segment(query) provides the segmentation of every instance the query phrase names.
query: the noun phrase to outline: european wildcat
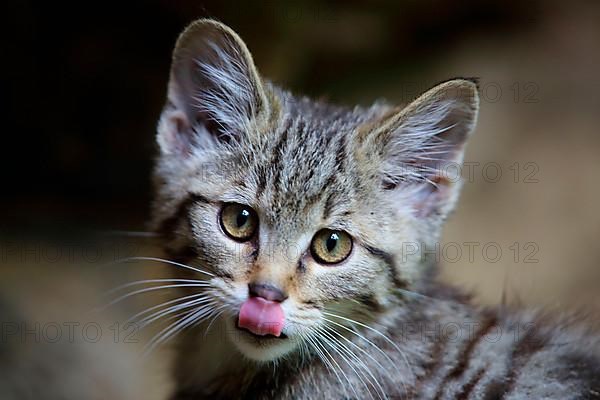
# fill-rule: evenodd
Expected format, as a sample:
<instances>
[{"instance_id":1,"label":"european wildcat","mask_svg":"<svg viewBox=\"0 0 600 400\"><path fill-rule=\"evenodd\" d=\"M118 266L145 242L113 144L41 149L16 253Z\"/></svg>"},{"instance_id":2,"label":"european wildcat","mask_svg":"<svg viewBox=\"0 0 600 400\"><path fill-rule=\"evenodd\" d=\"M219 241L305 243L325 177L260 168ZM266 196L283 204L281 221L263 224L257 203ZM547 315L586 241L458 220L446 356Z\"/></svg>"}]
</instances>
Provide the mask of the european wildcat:
<instances>
[{"instance_id":1,"label":"european wildcat","mask_svg":"<svg viewBox=\"0 0 600 400\"><path fill-rule=\"evenodd\" d=\"M600 364L598 338L532 314L477 308L458 292L434 282L435 268L421 250L434 248L443 222L457 200L460 184L442 173L450 163L461 163L466 140L473 129L478 111L477 85L469 79L453 79L430 90L403 109L378 103L368 108L344 108L293 96L260 77L245 45L231 29L213 20L198 20L182 33L174 50L167 101L158 125L160 152L155 173L157 192L154 214L157 229L167 238L165 249L174 258L205 270L206 286L186 294L188 313L173 325L177 330L195 324L180 340L175 372L178 390L174 398L295 398L535 399L600 398Z\"/></svg>"}]
</instances>

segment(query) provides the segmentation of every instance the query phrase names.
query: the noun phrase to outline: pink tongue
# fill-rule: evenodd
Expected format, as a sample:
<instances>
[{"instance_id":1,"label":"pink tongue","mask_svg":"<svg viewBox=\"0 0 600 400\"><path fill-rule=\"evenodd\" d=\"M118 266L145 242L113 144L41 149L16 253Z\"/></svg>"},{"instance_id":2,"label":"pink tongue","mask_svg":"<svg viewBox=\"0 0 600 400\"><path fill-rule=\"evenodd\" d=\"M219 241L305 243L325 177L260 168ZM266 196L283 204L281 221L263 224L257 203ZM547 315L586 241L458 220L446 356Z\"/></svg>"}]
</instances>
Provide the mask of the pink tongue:
<instances>
[{"instance_id":1,"label":"pink tongue","mask_svg":"<svg viewBox=\"0 0 600 400\"><path fill-rule=\"evenodd\" d=\"M272 301L259 297L251 297L243 303L239 313L238 326L244 328L257 335L265 335L270 334L279 337L284 325L284 314L280 304L278 302Z\"/></svg>"}]
</instances>

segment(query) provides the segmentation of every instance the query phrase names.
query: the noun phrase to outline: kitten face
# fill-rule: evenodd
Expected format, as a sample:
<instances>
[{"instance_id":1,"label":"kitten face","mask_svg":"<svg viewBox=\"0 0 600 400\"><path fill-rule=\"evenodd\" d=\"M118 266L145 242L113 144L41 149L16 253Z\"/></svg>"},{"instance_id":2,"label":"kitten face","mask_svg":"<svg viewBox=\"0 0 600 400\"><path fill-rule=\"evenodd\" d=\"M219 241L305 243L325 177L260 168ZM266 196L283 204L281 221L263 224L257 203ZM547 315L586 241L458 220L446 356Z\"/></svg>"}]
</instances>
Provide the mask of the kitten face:
<instances>
[{"instance_id":1,"label":"kitten face","mask_svg":"<svg viewBox=\"0 0 600 400\"><path fill-rule=\"evenodd\" d=\"M461 161L465 140L473 127L477 109L476 86L468 80L452 80L433 89L402 110L379 104L366 108L341 108L297 98L261 79L242 40L228 28L214 21L200 20L190 26L180 37L173 58L168 101L159 123L158 136L161 151L156 170L158 193L155 206L155 222L170 240L168 247L174 254L184 248L194 248L194 264L215 273L208 291L221 310L230 340L246 357L261 361L273 360L302 348L303 344L339 316L365 322L403 304L399 289L410 289L423 273L419 252L407 254L405 243L420 245L435 242L442 222L457 197L458 185L443 175L443 165Z\"/></svg>"}]
</instances>

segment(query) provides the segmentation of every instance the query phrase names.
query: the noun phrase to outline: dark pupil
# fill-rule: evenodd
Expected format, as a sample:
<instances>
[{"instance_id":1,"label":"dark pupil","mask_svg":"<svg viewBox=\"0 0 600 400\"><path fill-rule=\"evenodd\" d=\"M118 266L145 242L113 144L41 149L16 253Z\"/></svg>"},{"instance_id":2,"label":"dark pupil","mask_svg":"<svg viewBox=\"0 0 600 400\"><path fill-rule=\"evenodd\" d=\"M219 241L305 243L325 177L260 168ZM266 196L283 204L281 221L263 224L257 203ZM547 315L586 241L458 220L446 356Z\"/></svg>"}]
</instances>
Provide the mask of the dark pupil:
<instances>
[{"instance_id":1,"label":"dark pupil","mask_svg":"<svg viewBox=\"0 0 600 400\"><path fill-rule=\"evenodd\" d=\"M326 247L329 252L333 251L335 248L338 242L339 238L338 234L334 233L332 233L329 237L326 242Z\"/></svg>"},{"instance_id":2,"label":"dark pupil","mask_svg":"<svg viewBox=\"0 0 600 400\"><path fill-rule=\"evenodd\" d=\"M247 223L250 216L250 215L249 211L244 209L245 210L241 210L239 214L237 215L236 222L238 228L241 227L242 227Z\"/></svg>"}]
</instances>

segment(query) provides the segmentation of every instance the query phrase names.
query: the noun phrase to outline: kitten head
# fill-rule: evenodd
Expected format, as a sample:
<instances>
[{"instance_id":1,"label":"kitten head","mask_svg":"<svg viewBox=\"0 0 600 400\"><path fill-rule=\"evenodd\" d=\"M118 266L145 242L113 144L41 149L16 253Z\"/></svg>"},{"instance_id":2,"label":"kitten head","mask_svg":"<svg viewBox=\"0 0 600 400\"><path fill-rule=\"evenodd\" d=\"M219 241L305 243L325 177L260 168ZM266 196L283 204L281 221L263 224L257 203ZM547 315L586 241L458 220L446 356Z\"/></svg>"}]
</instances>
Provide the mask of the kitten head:
<instances>
[{"instance_id":1,"label":"kitten head","mask_svg":"<svg viewBox=\"0 0 600 400\"><path fill-rule=\"evenodd\" d=\"M154 220L169 240L168 251L176 254L193 248L193 262L215 274L208 291L224 312L220 317L231 329L231 340L244 356L257 360L273 360L291 352L326 326L376 318L390 309L405 306L402 294L416 286L426 270L419 247L433 244L439 236L442 223L457 199L460 182L447 174L453 164L461 162L466 141L475 124L478 106L477 86L469 80L455 79L434 87L406 107L398 108L378 103L368 108L343 108L293 96L261 78L244 43L231 29L215 21L201 20L190 25L179 38L173 55L167 102L158 125L159 156L155 173L157 187Z\"/></svg>"}]
</instances>

